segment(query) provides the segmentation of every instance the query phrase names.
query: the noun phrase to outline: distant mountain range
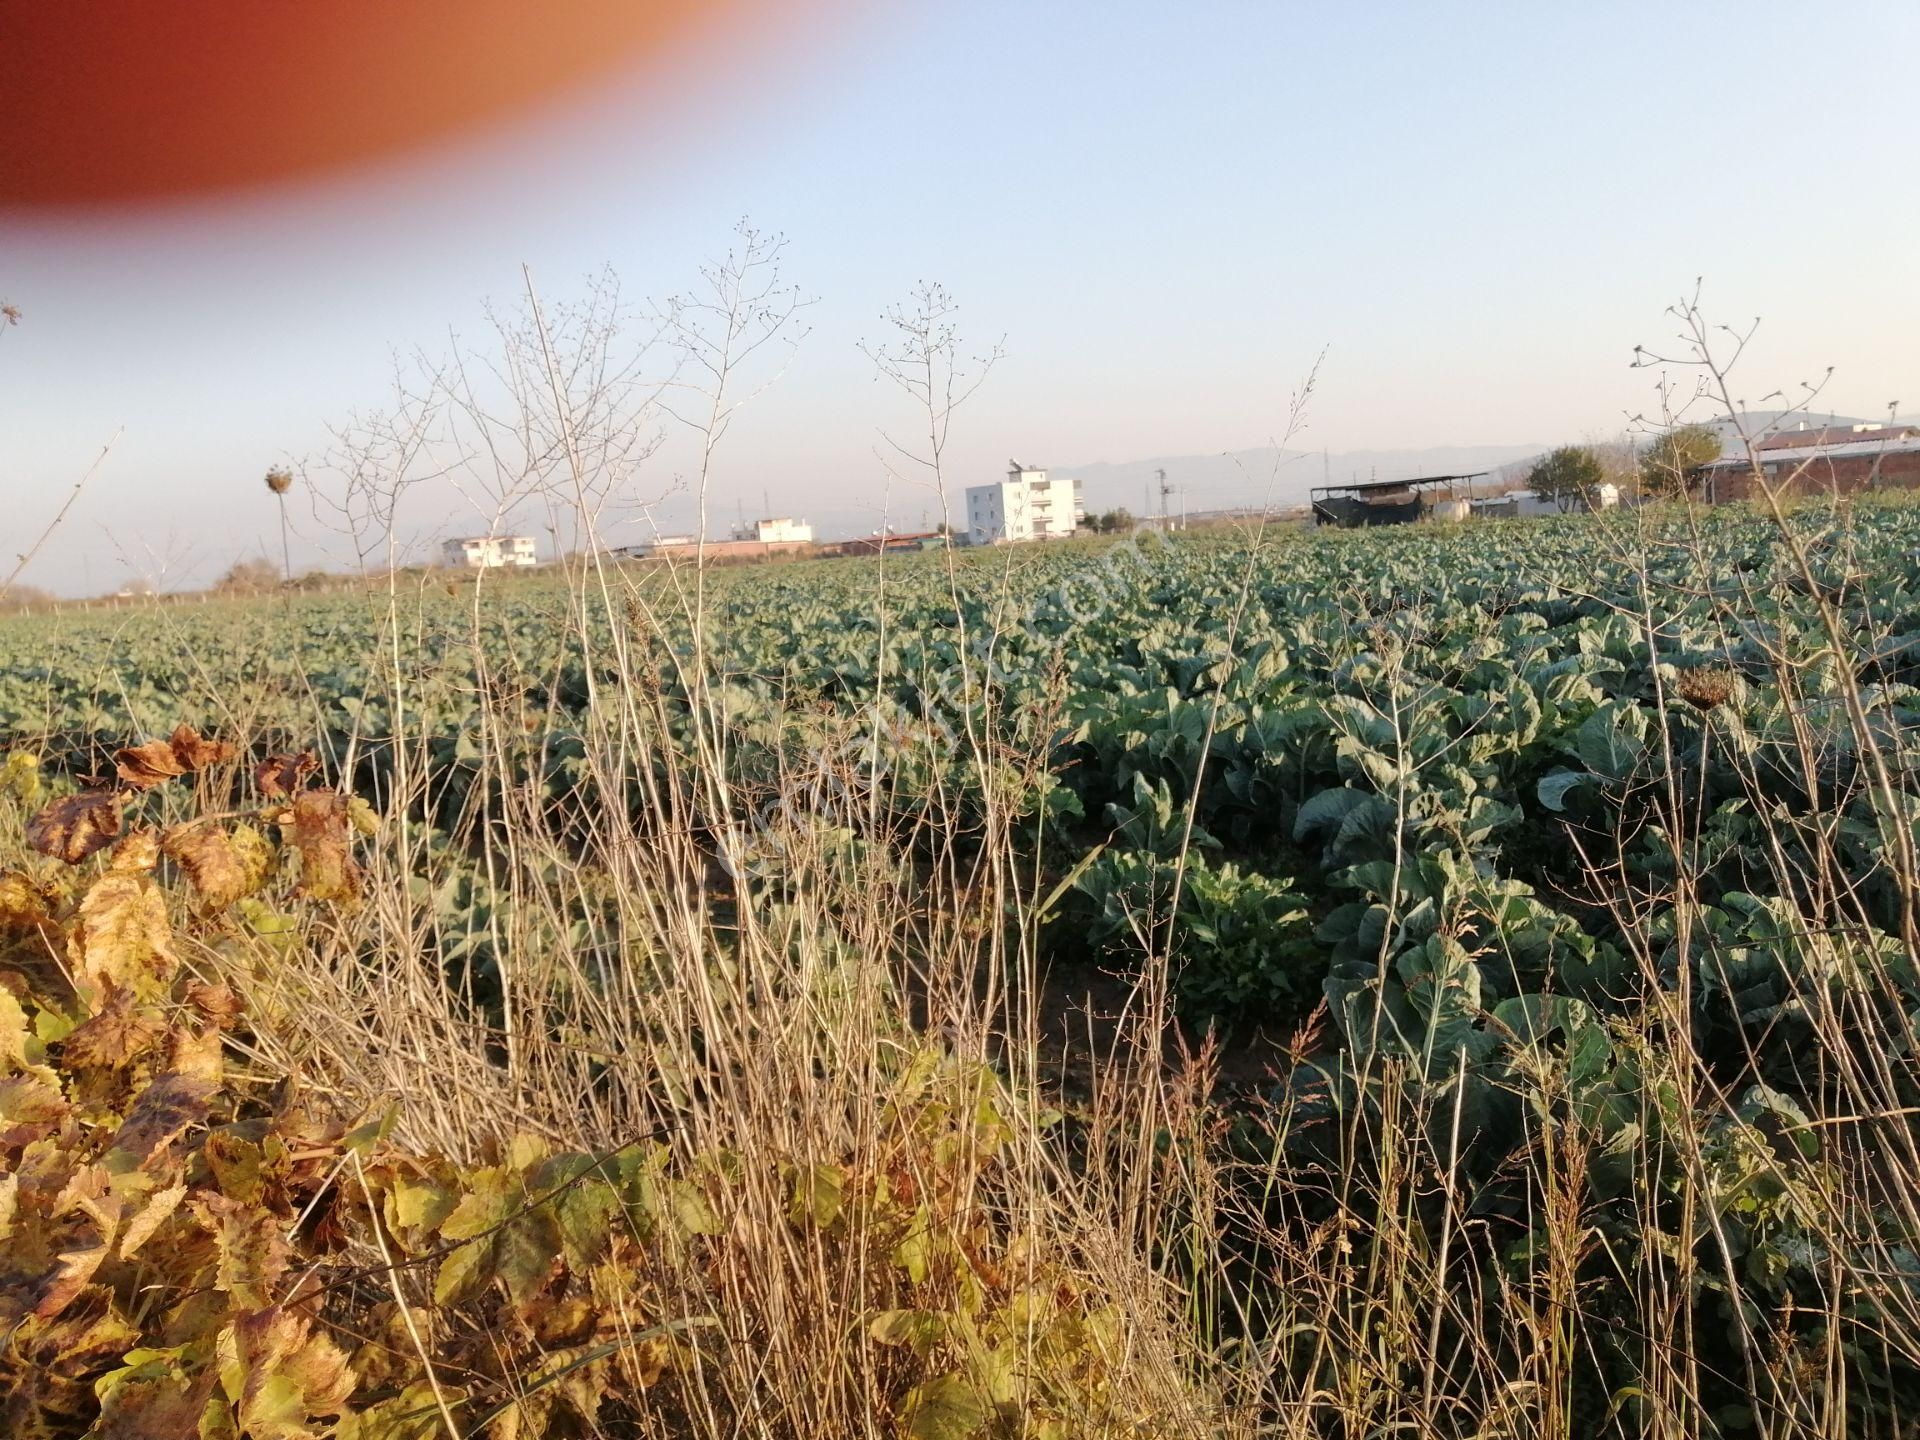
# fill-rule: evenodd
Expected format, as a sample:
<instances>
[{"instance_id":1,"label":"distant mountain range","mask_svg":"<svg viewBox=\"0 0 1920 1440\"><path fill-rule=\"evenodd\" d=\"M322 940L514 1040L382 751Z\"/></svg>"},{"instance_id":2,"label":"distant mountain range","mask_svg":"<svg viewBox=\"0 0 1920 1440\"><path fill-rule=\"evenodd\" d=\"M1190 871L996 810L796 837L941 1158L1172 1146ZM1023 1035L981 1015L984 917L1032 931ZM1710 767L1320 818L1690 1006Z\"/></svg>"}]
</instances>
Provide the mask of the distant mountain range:
<instances>
[{"instance_id":1,"label":"distant mountain range","mask_svg":"<svg viewBox=\"0 0 1920 1440\"><path fill-rule=\"evenodd\" d=\"M1266 505L1284 507L1304 503L1310 490L1322 484L1490 472L1502 480L1511 471L1522 470L1547 447L1535 444L1330 452L1286 450L1264 447L1226 454L1170 456L1126 462L1052 466L1051 473L1081 480L1084 507L1095 513L1123 507L1137 514L1158 514L1161 508L1158 471L1176 492L1167 498L1168 510L1178 513L1183 499L1189 512Z\"/></svg>"}]
</instances>

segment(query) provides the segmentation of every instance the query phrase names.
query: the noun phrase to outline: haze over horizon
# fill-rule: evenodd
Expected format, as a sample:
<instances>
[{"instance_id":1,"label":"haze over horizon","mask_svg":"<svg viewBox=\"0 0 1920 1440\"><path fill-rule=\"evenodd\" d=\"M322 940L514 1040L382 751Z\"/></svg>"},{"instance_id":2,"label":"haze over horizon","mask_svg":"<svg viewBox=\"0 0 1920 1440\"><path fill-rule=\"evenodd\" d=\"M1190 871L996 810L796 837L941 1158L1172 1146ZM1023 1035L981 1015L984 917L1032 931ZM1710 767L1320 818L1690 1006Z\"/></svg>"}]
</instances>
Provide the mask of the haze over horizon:
<instances>
[{"instance_id":1,"label":"haze over horizon","mask_svg":"<svg viewBox=\"0 0 1920 1440\"><path fill-rule=\"evenodd\" d=\"M576 298L604 265L635 301L687 290L741 215L788 236L784 273L812 299L792 362L742 411L713 471L710 530L769 506L842 534L919 520L930 499L887 479L881 432L909 432L914 415L858 348L922 276L951 290L972 352L1005 345L989 381L955 418L947 473L952 490L997 477L1011 454L1061 471L1256 450L1284 432L1290 395L1325 353L1294 449L1310 452L1516 451L1610 434L1658 404L1652 372L1628 368L1636 343L1659 349L1673 331L1662 311L1704 275L1707 313L1736 327L1764 318L1734 388L1751 401L1835 370L1817 412L1877 417L1920 400L1920 278L1911 255L1920 202L1896 177L1910 156L1908 59L1920 44L1920 8L1859 0L1810 12L1781 4L1687 7L1368 6L1298 10L1222 1L1179 11L1136 3L883 7L870 1L810 6L688 49L675 76L623 78L381 164L219 198L63 213L0 208L0 296L24 314L0 335L0 480L10 556L32 542L106 444L113 444L69 517L20 581L66 594L99 592L150 569L167 585L207 584L236 559L279 552L278 516L259 479L270 464L321 457L330 425L389 403L394 354L481 339L488 303L515 305L524 262L547 302ZM672 437L643 473L664 529L691 524L685 437ZM474 527L459 496L426 488L411 498L400 528L412 543ZM343 563L344 549L298 504L294 564Z\"/></svg>"}]
</instances>

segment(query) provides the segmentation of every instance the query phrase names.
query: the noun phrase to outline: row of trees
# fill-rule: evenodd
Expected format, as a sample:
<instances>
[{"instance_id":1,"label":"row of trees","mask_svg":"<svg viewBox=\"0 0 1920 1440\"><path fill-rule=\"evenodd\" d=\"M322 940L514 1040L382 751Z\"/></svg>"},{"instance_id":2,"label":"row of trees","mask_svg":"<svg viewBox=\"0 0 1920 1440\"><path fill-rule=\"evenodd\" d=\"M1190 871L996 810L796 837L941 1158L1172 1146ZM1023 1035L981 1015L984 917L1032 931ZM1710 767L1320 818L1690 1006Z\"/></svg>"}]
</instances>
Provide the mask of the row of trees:
<instances>
[{"instance_id":1,"label":"row of trees","mask_svg":"<svg viewBox=\"0 0 1920 1440\"><path fill-rule=\"evenodd\" d=\"M1135 528L1137 522L1131 512L1123 507L1099 514L1089 514L1084 521L1084 528L1096 533L1108 534L1129 533Z\"/></svg>"},{"instance_id":2,"label":"row of trees","mask_svg":"<svg viewBox=\"0 0 1920 1440\"><path fill-rule=\"evenodd\" d=\"M1674 498L1684 493L1689 473L1719 457L1723 443L1717 431L1704 425L1681 425L1658 436L1643 450L1626 443L1617 447L1578 445L1560 447L1542 457L1528 473L1527 485L1543 497L1590 506L1596 502L1600 487L1611 482L1625 494L1635 493L1654 498Z\"/></svg>"}]
</instances>

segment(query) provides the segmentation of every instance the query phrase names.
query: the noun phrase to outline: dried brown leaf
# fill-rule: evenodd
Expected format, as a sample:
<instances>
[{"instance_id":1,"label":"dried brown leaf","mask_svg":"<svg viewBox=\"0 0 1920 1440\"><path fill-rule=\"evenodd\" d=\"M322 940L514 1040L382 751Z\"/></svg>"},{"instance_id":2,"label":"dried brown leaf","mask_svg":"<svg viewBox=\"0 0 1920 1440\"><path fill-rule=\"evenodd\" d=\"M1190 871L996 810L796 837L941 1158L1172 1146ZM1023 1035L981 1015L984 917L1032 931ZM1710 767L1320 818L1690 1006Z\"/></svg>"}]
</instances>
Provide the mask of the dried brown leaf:
<instances>
[{"instance_id":1,"label":"dried brown leaf","mask_svg":"<svg viewBox=\"0 0 1920 1440\"><path fill-rule=\"evenodd\" d=\"M209 1101L218 1087L201 1077L171 1074L156 1079L140 1095L114 1137L110 1152L144 1169L190 1128L205 1121Z\"/></svg>"},{"instance_id":2,"label":"dried brown leaf","mask_svg":"<svg viewBox=\"0 0 1920 1440\"><path fill-rule=\"evenodd\" d=\"M44 1322L57 1317L86 1286L109 1252L106 1243L96 1243L64 1252L59 1257L55 1272L44 1281L32 1312L35 1317Z\"/></svg>"},{"instance_id":3,"label":"dried brown leaf","mask_svg":"<svg viewBox=\"0 0 1920 1440\"><path fill-rule=\"evenodd\" d=\"M168 743L176 762L186 771L195 772L229 760L235 753L235 746L230 742L202 737L191 727L181 723L173 732Z\"/></svg>"},{"instance_id":4,"label":"dried brown leaf","mask_svg":"<svg viewBox=\"0 0 1920 1440\"><path fill-rule=\"evenodd\" d=\"M168 1031L165 1017L155 1008L138 1004L131 990L115 989L105 1007L69 1033L60 1052L65 1066L82 1069L121 1069L151 1052Z\"/></svg>"},{"instance_id":5,"label":"dried brown leaf","mask_svg":"<svg viewBox=\"0 0 1920 1440\"><path fill-rule=\"evenodd\" d=\"M78 864L110 843L120 834L122 799L117 793L100 790L83 792L52 802L37 813L27 825L27 838L34 850L69 864Z\"/></svg>"},{"instance_id":6,"label":"dried brown leaf","mask_svg":"<svg viewBox=\"0 0 1920 1440\"><path fill-rule=\"evenodd\" d=\"M318 790L304 792L293 799L290 821L282 831L301 856L299 895L313 900L350 900L358 891L359 869L350 852L349 804L345 796L333 791Z\"/></svg>"},{"instance_id":7,"label":"dried brown leaf","mask_svg":"<svg viewBox=\"0 0 1920 1440\"><path fill-rule=\"evenodd\" d=\"M115 754L115 770L121 780L134 788L143 790L156 787L187 772L176 756L172 746L165 741L156 740L141 746L124 748Z\"/></svg>"},{"instance_id":8,"label":"dried brown leaf","mask_svg":"<svg viewBox=\"0 0 1920 1440\"><path fill-rule=\"evenodd\" d=\"M68 1106L58 1087L46 1077L51 1073L43 1069L39 1073L18 1075L0 1079L0 1127L31 1126L46 1126L58 1124L68 1114Z\"/></svg>"},{"instance_id":9,"label":"dried brown leaf","mask_svg":"<svg viewBox=\"0 0 1920 1440\"><path fill-rule=\"evenodd\" d=\"M237 1304L250 1308L270 1305L292 1258L292 1249L285 1233L285 1219L257 1202L240 1201L223 1194L204 1192L188 1202L194 1216L213 1238L217 1256L215 1287L232 1296Z\"/></svg>"},{"instance_id":10,"label":"dried brown leaf","mask_svg":"<svg viewBox=\"0 0 1920 1440\"><path fill-rule=\"evenodd\" d=\"M156 1363L149 1363L114 1383L101 1394L99 1419L88 1440L197 1440L204 1434L201 1422L219 1373L212 1365L191 1376L172 1368L161 1370Z\"/></svg>"},{"instance_id":11,"label":"dried brown leaf","mask_svg":"<svg viewBox=\"0 0 1920 1440\"><path fill-rule=\"evenodd\" d=\"M192 727L182 724L164 741L158 740L120 750L115 756L117 773L123 782L138 789L150 789L179 776L192 773L233 757L234 749L232 743L202 738Z\"/></svg>"},{"instance_id":12,"label":"dried brown leaf","mask_svg":"<svg viewBox=\"0 0 1920 1440\"><path fill-rule=\"evenodd\" d=\"M193 980L186 984L183 994L184 1002L211 1024L221 1028L229 1027L242 1011L242 1004L238 996L225 985Z\"/></svg>"},{"instance_id":13,"label":"dried brown leaf","mask_svg":"<svg viewBox=\"0 0 1920 1440\"><path fill-rule=\"evenodd\" d=\"M301 789L306 779L318 769L318 762L312 753L304 751L297 755L278 754L270 756L255 767L254 774L255 783L261 795L269 799L289 796Z\"/></svg>"}]
</instances>

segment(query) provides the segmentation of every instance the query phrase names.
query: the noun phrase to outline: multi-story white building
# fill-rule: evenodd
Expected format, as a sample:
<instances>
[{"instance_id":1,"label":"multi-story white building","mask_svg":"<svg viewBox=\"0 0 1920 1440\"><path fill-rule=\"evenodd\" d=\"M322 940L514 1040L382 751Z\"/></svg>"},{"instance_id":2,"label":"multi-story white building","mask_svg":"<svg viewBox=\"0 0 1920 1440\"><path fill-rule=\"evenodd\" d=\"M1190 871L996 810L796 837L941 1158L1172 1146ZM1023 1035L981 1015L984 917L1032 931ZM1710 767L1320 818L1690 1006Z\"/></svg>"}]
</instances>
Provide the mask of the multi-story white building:
<instances>
[{"instance_id":1,"label":"multi-story white building","mask_svg":"<svg viewBox=\"0 0 1920 1440\"><path fill-rule=\"evenodd\" d=\"M1071 536L1083 515L1078 480L1049 478L1046 469L1026 466L1011 460L1007 479L993 484L970 487L967 491L967 532L970 544L985 545Z\"/></svg>"},{"instance_id":2,"label":"multi-story white building","mask_svg":"<svg viewBox=\"0 0 1920 1440\"><path fill-rule=\"evenodd\" d=\"M443 543L442 551L445 564L476 569L515 567L531 567L538 564L535 538L524 536L483 536L451 539Z\"/></svg>"},{"instance_id":3,"label":"multi-story white building","mask_svg":"<svg viewBox=\"0 0 1920 1440\"><path fill-rule=\"evenodd\" d=\"M803 520L797 521L788 516L757 520L752 526L739 526L734 535L735 540L754 541L765 544L811 544L813 540L812 526Z\"/></svg>"}]
</instances>

